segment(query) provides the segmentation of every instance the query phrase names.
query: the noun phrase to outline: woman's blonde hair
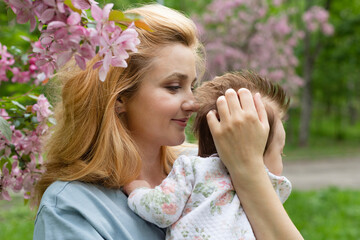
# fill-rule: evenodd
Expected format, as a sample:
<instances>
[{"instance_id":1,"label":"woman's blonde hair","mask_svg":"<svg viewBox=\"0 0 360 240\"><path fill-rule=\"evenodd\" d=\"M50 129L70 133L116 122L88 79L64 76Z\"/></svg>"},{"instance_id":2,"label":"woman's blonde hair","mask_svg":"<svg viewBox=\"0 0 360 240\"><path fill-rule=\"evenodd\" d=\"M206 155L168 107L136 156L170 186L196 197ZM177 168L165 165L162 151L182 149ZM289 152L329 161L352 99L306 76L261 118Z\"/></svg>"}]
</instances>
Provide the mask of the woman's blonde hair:
<instances>
[{"instance_id":1,"label":"woman's blonde hair","mask_svg":"<svg viewBox=\"0 0 360 240\"><path fill-rule=\"evenodd\" d=\"M93 70L94 63L101 59L97 56L89 62L85 71L80 70L72 64L68 64L58 75L58 79L62 84L62 97L55 110L57 123L51 136L46 145L47 158L46 165L46 170L37 184L35 191L34 203L38 205L43 194L48 186L56 180L69 181L77 180L89 183L99 184L108 188L119 188L125 184L137 178L141 169L141 159L136 144L131 137L121 116L117 115L115 111L115 104L118 99L130 99L136 92L143 78L151 67L151 62L157 53L157 49L167 45L179 43L192 48L201 65L201 46L197 37L196 27L192 21L177 11L158 5L154 4L128 10L124 12L140 14L153 31L138 29L140 42L137 53L129 53L128 68L111 67L104 82L99 81L98 70ZM163 164L166 174L170 171L175 155L168 147L163 146L161 150Z\"/></svg>"}]
</instances>

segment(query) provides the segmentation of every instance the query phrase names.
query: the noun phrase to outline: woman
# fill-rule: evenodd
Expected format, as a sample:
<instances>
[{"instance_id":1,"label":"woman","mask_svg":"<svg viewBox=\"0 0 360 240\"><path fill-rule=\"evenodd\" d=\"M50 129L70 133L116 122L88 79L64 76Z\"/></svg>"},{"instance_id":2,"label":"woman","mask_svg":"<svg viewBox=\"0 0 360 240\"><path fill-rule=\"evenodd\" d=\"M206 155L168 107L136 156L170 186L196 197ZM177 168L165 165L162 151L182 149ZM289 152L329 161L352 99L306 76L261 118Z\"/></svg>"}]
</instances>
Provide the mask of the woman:
<instances>
[{"instance_id":1,"label":"woman","mask_svg":"<svg viewBox=\"0 0 360 240\"><path fill-rule=\"evenodd\" d=\"M167 175L176 156L170 147L181 144L185 139L184 129L190 116L197 108L192 91L193 87L197 80L197 68L202 65L199 53L200 45L196 36L196 29L192 21L177 12L158 5L151 5L126 11L140 14L154 32L138 29L140 42L137 53L130 53L127 68L111 68L104 83L98 80L98 70L93 70L92 65L99 59L94 59L83 72L70 66L58 75L63 84L61 101L57 108L57 126L47 146L47 170L37 185L35 202L40 203L35 226L34 239L164 239L165 234L163 230L141 219L128 209L126 197L120 189L124 185L135 179L145 179L152 186L158 185ZM287 221L287 230L283 230L281 226L273 226L274 221L271 217L275 206L283 218L287 216L269 181L262 165L262 155L268 132L266 117L260 98L255 98L255 105L249 92L240 93L241 107L237 95L228 95L218 101L221 123L213 113L209 113L209 124L221 157L230 172L237 192L244 201L244 208L248 215L258 238L275 239L295 238L300 236L290 220ZM254 143L248 149L239 150L233 155L234 149L245 136L247 142ZM273 205L269 210L258 197L270 197L266 201ZM245 126L244 135L232 134ZM259 185L259 178L266 183ZM243 121L239 121L240 114Z\"/></svg>"}]
</instances>

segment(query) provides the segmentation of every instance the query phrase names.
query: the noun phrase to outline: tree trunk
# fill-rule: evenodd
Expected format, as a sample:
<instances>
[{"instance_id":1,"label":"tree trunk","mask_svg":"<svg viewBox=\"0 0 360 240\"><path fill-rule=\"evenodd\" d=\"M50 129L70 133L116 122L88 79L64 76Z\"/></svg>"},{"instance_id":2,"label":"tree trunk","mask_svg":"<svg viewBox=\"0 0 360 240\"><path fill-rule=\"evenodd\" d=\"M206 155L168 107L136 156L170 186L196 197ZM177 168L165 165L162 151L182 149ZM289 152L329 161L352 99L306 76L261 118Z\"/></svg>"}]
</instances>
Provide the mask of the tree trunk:
<instances>
[{"instance_id":1,"label":"tree trunk","mask_svg":"<svg viewBox=\"0 0 360 240\"><path fill-rule=\"evenodd\" d=\"M304 61L304 73L303 71L304 79L304 83L301 104L300 126L299 137L299 146L306 146L308 143L310 129L310 125L312 108L312 94L311 81L313 69L313 57L311 53L310 33L306 30L304 41L304 54L305 52Z\"/></svg>"},{"instance_id":2,"label":"tree trunk","mask_svg":"<svg viewBox=\"0 0 360 240\"><path fill-rule=\"evenodd\" d=\"M305 146L308 144L310 131L310 127L312 108L312 76L315 60L320 51L321 47L322 47L320 38L315 46L314 51L311 50L311 38L310 33L307 29L305 32L304 45L304 73L303 71L304 77L304 85L302 98L301 103L301 109L299 139L299 146ZM305 10L307 11L311 6L312 0L305 0ZM331 0L326 0L325 5L325 9L330 10Z\"/></svg>"}]
</instances>

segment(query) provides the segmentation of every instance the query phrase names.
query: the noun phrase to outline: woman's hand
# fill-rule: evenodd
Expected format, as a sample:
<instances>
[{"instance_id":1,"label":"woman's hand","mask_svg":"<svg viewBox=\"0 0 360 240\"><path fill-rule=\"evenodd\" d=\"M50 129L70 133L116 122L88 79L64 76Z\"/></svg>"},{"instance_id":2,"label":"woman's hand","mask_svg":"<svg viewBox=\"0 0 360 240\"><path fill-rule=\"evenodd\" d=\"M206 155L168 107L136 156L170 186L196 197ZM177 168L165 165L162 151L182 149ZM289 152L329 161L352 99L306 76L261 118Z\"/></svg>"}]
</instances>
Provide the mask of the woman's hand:
<instances>
[{"instance_id":1,"label":"woman's hand","mask_svg":"<svg viewBox=\"0 0 360 240\"><path fill-rule=\"evenodd\" d=\"M227 90L224 96L219 97L217 101L218 114L220 119L217 118L214 111L209 112L207 116L208 124L211 132L219 155L223 162L229 170L234 170L239 171L245 174L251 172L255 173L258 168L263 166L263 154L267 139L269 130L269 126L266 111L261 99L259 92L253 96L249 90L242 88L237 93L232 89Z\"/></svg>"},{"instance_id":2,"label":"woman's hand","mask_svg":"<svg viewBox=\"0 0 360 240\"><path fill-rule=\"evenodd\" d=\"M209 112L207 116L209 127L213 137L216 148L221 159L226 166L230 174L234 187L254 231L256 239L277 240L303 239L301 235L287 214L274 190L265 170L263 160L263 154L269 131L269 126L265 109L259 94L252 95L247 89L240 89L238 92L239 98L234 90L231 89L226 91L225 96L220 97L217 102L218 112L220 120L218 120L215 112Z\"/></svg>"}]
</instances>

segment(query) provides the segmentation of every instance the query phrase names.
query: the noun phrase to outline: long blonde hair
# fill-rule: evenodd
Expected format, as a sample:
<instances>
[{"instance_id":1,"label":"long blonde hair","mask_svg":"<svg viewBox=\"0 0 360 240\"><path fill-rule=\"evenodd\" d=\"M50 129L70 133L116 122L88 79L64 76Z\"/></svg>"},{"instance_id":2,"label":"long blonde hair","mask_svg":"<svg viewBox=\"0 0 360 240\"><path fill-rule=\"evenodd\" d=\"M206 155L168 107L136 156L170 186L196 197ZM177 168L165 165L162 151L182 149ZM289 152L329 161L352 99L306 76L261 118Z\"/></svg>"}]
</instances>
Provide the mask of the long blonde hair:
<instances>
[{"instance_id":1,"label":"long blonde hair","mask_svg":"<svg viewBox=\"0 0 360 240\"><path fill-rule=\"evenodd\" d=\"M46 164L46 171L36 185L34 203L38 205L44 192L49 185L57 180L68 181L77 180L90 183L99 184L108 188L118 188L135 179L139 175L141 168L141 159L136 144L129 134L124 121L115 113L115 102L120 98L130 99L138 89L141 80L151 67L152 60L156 55L157 49L170 44L180 43L193 49L196 57L201 60L199 52L201 48L194 23L182 14L174 10L155 4L132 9L125 12L140 14L153 31L138 29L140 42L137 53L129 53L128 68L122 68L110 67L105 82L101 82L98 77L98 70L93 70L93 64L99 60L98 56L89 62L85 71L80 70L72 64L68 64L58 75L58 79L62 84L62 97L55 110L57 123L53 132L46 146L47 159ZM164 145L161 150L161 160L167 174L175 158L174 153Z\"/></svg>"}]
</instances>

